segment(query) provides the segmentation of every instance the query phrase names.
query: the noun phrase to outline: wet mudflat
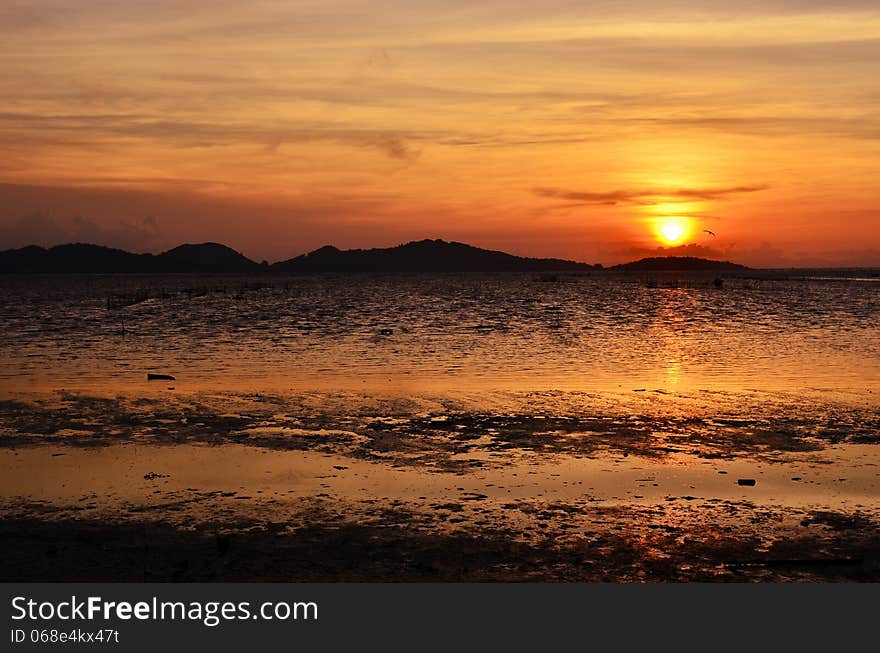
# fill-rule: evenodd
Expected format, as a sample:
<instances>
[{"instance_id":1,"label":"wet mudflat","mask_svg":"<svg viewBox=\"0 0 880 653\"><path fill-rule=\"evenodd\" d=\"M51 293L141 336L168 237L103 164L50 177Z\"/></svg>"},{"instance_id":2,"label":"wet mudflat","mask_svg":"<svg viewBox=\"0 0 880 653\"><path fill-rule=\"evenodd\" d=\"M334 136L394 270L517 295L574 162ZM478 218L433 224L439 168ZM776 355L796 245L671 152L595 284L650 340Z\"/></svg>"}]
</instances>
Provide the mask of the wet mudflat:
<instances>
[{"instance_id":1,"label":"wet mudflat","mask_svg":"<svg viewBox=\"0 0 880 653\"><path fill-rule=\"evenodd\" d=\"M261 279L160 275L3 276L0 327L5 347L0 368L0 579L286 580L877 580L880 509L880 296L878 284L861 279L727 278L719 289L708 280L568 275L548 284L529 275L277 276Z\"/></svg>"},{"instance_id":2,"label":"wet mudflat","mask_svg":"<svg viewBox=\"0 0 880 653\"><path fill-rule=\"evenodd\" d=\"M879 580L880 571L880 415L870 399L805 403L780 393L622 393L618 395L560 392L489 393L429 396L313 392L284 394L175 393L164 391L151 395L113 396L62 392L14 396L0 403L0 529L4 546L0 575L5 580L483 580L612 581L763 580Z\"/></svg>"}]
</instances>

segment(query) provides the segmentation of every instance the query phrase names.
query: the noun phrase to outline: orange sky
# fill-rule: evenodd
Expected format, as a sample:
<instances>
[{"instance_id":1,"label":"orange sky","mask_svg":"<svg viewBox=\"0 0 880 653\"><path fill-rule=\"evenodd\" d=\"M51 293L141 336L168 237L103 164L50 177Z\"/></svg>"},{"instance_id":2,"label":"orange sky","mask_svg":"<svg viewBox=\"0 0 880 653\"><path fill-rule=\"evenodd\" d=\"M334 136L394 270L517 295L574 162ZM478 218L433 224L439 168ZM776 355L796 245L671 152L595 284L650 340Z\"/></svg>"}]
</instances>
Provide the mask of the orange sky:
<instances>
[{"instance_id":1,"label":"orange sky","mask_svg":"<svg viewBox=\"0 0 880 653\"><path fill-rule=\"evenodd\" d=\"M253 2L12 0L0 5L0 247L85 240L148 252L189 241L222 241L257 259L279 260L330 242L342 247L391 245L416 238L441 237L529 255L558 256L607 264L658 253L663 220L674 218L683 228L680 252L731 259L754 265L880 265L880 9L876 0L773 0L735 3L692 0L572 3L568 1L343 1Z\"/></svg>"}]
</instances>

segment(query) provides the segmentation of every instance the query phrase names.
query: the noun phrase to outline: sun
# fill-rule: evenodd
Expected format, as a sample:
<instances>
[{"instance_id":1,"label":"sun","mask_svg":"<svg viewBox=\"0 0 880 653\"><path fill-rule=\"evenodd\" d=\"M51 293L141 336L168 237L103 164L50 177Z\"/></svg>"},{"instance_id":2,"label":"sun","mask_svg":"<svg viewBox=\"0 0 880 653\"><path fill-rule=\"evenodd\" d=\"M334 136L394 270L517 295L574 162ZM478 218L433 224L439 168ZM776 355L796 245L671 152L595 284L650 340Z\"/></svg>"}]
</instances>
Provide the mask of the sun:
<instances>
[{"instance_id":1,"label":"sun","mask_svg":"<svg viewBox=\"0 0 880 653\"><path fill-rule=\"evenodd\" d=\"M662 244L673 246L681 244L686 240L690 232L690 224L685 218L679 217L668 217L658 220L655 226L655 235Z\"/></svg>"},{"instance_id":2,"label":"sun","mask_svg":"<svg viewBox=\"0 0 880 653\"><path fill-rule=\"evenodd\" d=\"M672 243L676 243L680 241L684 234L684 228L678 221L667 221L661 225L661 237L667 242Z\"/></svg>"}]
</instances>

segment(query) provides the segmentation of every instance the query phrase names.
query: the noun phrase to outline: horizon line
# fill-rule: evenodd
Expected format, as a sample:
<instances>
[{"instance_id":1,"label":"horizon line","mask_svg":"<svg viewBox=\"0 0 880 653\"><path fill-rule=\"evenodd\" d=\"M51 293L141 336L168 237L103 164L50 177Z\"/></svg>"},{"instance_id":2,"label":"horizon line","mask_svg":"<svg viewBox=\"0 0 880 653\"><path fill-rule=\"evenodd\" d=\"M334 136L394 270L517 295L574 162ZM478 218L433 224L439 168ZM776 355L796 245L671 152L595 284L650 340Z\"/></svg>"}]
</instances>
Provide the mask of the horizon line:
<instances>
[{"instance_id":1,"label":"horizon line","mask_svg":"<svg viewBox=\"0 0 880 653\"><path fill-rule=\"evenodd\" d=\"M47 252L60 247L79 246L97 247L136 256L159 256L183 247L216 246L222 247L235 253L257 266L270 267L330 248L342 253L349 252L364 252L380 250L390 250L409 245L430 242L459 245L486 252L497 253L525 260L559 261L589 266L595 269L610 269L653 259L689 259L724 264L735 264L751 270L777 271L816 270L871 270L880 269L880 265L820 266L757 267L740 264L734 261L679 254L645 256L621 263L610 265L557 257L513 254L503 250L485 248L460 241L426 237L384 247L356 247L343 249L329 243L305 252L271 262L265 259L258 261L251 258L228 244L216 241L184 242L164 250L153 252L135 252L121 248L94 242L74 241L48 245L31 244L0 250L0 254L36 248Z\"/></svg>"},{"instance_id":2,"label":"horizon line","mask_svg":"<svg viewBox=\"0 0 880 653\"><path fill-rule=\"evenodd\" d=\"M363 252L379 250L389 250L415 244L430 242L464 246L486 252L497 253L521 259L565 262L607 269L651 259L690 259L723 263L730 263L753 269L849 269L845 268L757 268L732 261L688 255L657 255L645 256L625 262L610 265L554 256L541 256L516 254L503 250L486 248L461 241L427 237L383 247L354 247L343 249L335 245L328 243L307 251L274 261L263 260L259 261L248 256L241 251L223 242L208 240L200 242L184 242L160 251L138 252L100 243L83 241L73 241L60 243L53 245L39 245L35 243L0 250L0 254L34 248L49 251L59 247L80 246L98 247L137 256L160 256L181 247L213 245L223 247L241 256L256 265L268 264L269 267L286 262L329 248L334 249L339 252ZM856 267L851 269L861 269Z\"/></svg>"}]
</instances>

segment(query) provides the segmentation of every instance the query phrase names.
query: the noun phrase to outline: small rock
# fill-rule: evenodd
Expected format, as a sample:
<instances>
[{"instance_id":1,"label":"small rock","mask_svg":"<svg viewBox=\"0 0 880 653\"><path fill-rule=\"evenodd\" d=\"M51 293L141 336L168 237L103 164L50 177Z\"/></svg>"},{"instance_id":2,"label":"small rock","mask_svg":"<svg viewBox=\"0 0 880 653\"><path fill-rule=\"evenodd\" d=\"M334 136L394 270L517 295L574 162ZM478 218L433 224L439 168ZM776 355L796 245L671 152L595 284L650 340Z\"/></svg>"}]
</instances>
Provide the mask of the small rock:
<instances>
[{"instance_id":1,"label":"small rock","mask_svg":"<svg viewBox=\"0 0 880 653\"><path fill-rule=\"evenodd\" d=\"M168 374L148 373L147 378L148 381L159 380L173 381L177 379L173 376Z\"/></svg>"},{"instance_id":2,"label":"small rock","mask_svg":"<svg viewBox=\"0 0 880 653\"><path fill-rule=\"evenodd\" d=\"M741 486L755 486L756 484L756 480L754 479L738 479L737 484Z\"/></svg>"}]
</instances>

